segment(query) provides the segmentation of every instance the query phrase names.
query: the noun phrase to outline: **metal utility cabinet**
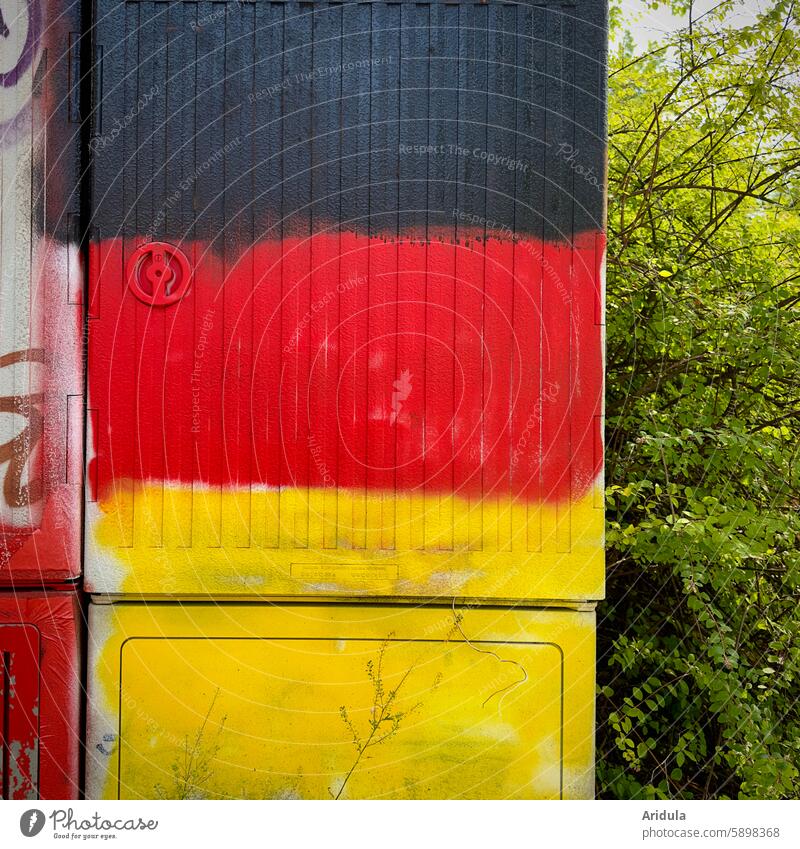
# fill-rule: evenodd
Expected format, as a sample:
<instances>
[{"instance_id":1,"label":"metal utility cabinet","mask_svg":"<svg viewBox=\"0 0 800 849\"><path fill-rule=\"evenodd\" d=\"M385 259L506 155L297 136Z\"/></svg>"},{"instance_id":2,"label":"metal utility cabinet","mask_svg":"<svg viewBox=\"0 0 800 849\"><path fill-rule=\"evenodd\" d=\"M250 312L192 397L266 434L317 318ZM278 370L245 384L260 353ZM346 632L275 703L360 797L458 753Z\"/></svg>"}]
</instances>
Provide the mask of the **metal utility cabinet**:
<instances>
[{"instance_id":1,"label":"metal utility cabinet","mask_svg":"<svg viewBox=\"0 0 800 849\"><path fill-rule=\"evenodd\" d=\"M79 644L82 620L75 587L81 576L81 534L84 390L82 349L83 272L80 260L79 145L80 117L78 90L81 30L80 5L59 0L18 0L2 4L0 46L0 799L73 799L79 794L80 689Z\"/></svg>"},{"instance_id":2,"label":"metal utility cabinet","mask_svg":"<svg viewBox=\"0 0 800 849\"><path fill-rule=\"evenodd\" d=\"M90 625L88 789L112 797L587 797L593 793L594 604L604 593L602 437L606 3L602 0L541 4L529 2L206 2L96 0L88 312L88 444L85 586L93 595ZM183 775L185 740L196 740L202 769Z\"/></svg>"}]
</instances>

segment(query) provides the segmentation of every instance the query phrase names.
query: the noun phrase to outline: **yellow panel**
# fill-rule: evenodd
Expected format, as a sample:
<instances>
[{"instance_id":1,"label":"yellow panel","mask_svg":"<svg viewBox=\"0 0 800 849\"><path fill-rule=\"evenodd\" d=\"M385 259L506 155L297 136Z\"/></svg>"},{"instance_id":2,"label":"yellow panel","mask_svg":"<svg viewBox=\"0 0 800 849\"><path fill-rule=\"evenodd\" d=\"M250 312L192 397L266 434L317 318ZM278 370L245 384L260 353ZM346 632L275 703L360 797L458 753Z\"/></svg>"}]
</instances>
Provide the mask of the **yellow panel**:
<instances>
[{"instance_id":1,"label":"yellow panel","mask_svg":"<svg viewBox=\"0 0 800 849\"><path fill-rule=\"evenodd\" d=\"M163 604L121 603L91 607L87 792L90 797L118 798L586 798L593 793L594 614L590 612L315 605Z\"/></svg>"},{"instance_id":2,"label":"yellow panel","mask_svg":"<svg viewBox=\"0 0 800 849\"><path fill-rule=\"evenodd\" d=\"M332 496L324 490L281 489L279 500L272 490L247 490L248 517L258 517L259 525L243 537L237 521L244 515L241 494L215 489L131 485L133 493L119 485L104 501L88 505L87 589L95 593L235 596L239 595L432 597L538 601L554 599L580 601L601 599L604 592L604 523L600 483L582 499L569 505L530 504L494 498L480 502L458 497L401 496L397 499L338 491L336 504L329 504L323 514L337 516L336 525L322 520L322 504ZM236 534L219 533L221 528L237 528Z\"/></svg>"}]
</instances>

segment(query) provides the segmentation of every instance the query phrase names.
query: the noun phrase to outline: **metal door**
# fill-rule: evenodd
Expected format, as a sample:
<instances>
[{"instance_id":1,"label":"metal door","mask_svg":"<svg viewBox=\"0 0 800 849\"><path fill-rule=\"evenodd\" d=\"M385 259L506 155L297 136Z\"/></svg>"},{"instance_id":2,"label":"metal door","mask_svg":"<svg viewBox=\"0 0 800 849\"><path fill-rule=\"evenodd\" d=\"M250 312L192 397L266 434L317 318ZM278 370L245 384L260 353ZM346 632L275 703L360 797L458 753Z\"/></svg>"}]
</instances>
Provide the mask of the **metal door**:
<instances>
[{"instance_id":1,"label":"metal door","mask_svg":"<svg viewBox=\"0 0 800 849\"><path fill-rule=\"evenodd\" d=\"M602 439L602 297L605 119L605 2L584 0L569 5L491 2L156 2L98 0L89 317L90 493L87 527L87 581L91 591L112 593L447 596L506 599L596 599L603 593Z\"/></svg>"},{"instance_id":2,"label":"metal door","mask_svg":"<svg viewBox=\"0 0 800 849\"><path fill-rule=\"evenodd\" d=\"M38 799L39 741L39 634L34 625L0 623L0 715L2 722L0 735L2 799Z\"/></svg>"}]
</instances>

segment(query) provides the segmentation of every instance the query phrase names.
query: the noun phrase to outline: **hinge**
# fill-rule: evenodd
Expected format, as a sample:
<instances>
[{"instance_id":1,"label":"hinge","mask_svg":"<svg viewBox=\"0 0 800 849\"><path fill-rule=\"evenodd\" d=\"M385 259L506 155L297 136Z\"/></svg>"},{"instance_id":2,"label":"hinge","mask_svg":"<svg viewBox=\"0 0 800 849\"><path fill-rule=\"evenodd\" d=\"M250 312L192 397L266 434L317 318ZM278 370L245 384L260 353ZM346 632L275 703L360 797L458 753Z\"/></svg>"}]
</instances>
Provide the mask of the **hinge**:
<instances>
[{"instance_id":1,"label":"hinge","mask_svg":"<svg viewBox=\"0 0 800 849\"><path fill-rule=\"evenodd\" d=\"M102 135L102 104L103 92L102 88L103 74L103 49L102 45L95 45L91 76L91 127L90 138L96 138Z\"/></svg>"},{"instance_id":2,"label":"hinge","mask_svg":"<svg viewBox=\"0 0 800 849\"><path fill-rule=\"evenodd\" d=\"M70 32L68 50L68 102L68 119L70 123L80 123L80 67L81 37L80 33Z\"/></svg>"}]
</instances>

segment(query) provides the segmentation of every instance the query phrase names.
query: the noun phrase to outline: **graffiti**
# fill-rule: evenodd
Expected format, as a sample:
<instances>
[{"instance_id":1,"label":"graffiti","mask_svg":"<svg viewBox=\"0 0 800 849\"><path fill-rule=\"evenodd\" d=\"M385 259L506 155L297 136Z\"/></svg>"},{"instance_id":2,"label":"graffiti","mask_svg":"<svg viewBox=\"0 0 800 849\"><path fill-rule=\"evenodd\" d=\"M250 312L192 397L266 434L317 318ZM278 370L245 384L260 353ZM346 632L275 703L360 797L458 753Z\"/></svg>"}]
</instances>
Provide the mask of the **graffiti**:
<instances>
[{"instance_id":1,"label":"graffiti","mask_svg":"<svg viewBox=\"0 0 800 849\"><path fill-rule=\"evenodd\" d=\"M16 85L25 72L31 67L38 38L38 8L36 3L31 0L3 0L7 12L3 15L0 8L0 33L4 39L2 57L3 62L0 68L0 84L6 88Z\"/></svg>"},{"instance_id":2,"label":"graffiti","mask_svg":"<svg viewBox=\"0 0 800 849\"><path fill-rule=\"evenodd\" d=\"M0 396L0 413L20 416L27 420L27 425L11 439L0 445L0 466L8 463L3 482L2 490L5 503L12 508L28 507L42 499L43 483L40 475L23 484L23 478L31 457L42 437L43 429L43 418L41 410L43 399L42 392L23 395ZM22 362L40 363L44 362L44 352L40 349L29 349L10 353L0 357L0 369Z\"/></svg>"},{"instance_id":3,"label":"graffiti","mask_svg":"<svg viewBox=\"0 0 800 849\"><path fill-rule=\"evenodd\" d=\"M76 226L78 219L77 185L78 100L76 88L80 4L43 4L41 0L0 0L0 156L3 178L0 248L0 517L0 584L50 583L79 574L81 434L81 275Z\"/></svg>"},{"instance_id":4,"label":"graffiti","mask_svg":"<svg viewBox=\"0 0 800 849\"><path fill-rule=\"evenodd\" d=\"M0 136L5 147L11 149L2 156L14 170L13 183L4 198L3 215L10 223L9 235L13 237L13 245L5 244L3 263L4 289L8 278L14 289L13 298L20 298L24 289L30 286L29 270L30 234L28 219L31 213L25 207L31 196L24 192L32 172L30 152L24 143L17 148L19 121L29 115L29 102L32 91L33 66L38 46L40 25L38 0L2 0L0 26ZM41 475L24 480L33 452L41 441L43 429L41 407L43 399L41 393L21 393L16 390L17 382L12 382L13 390L8 389L8 376L18 363L43 363L44 353L40 348L26 348L0 355L0 369L10 369L3 374L5 387L0 390L0 414L5 420L0 436L0 467L5 467L2 485L2 502L11 509L28 507L42 499L43 485ZM15 432L14 422L18 417L27 422L20 432ZM6 323L3 332L17 333Z\"/></svg>"},{"instance_id":5,"label":"graffiti","mask_svg":"<svg viewBox=\"0 0 800 849\"><path fill-rule=\"evenodd\" d=\"M17 119L26 110L33 90L33 71L38 50L41 26L39 2L35 0L4 0L0 9L0 136L6 144L14 140L7 135Z\"/></svg>"}]
</instances>

